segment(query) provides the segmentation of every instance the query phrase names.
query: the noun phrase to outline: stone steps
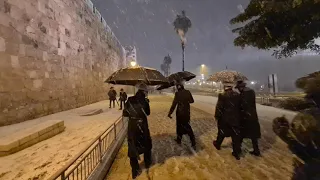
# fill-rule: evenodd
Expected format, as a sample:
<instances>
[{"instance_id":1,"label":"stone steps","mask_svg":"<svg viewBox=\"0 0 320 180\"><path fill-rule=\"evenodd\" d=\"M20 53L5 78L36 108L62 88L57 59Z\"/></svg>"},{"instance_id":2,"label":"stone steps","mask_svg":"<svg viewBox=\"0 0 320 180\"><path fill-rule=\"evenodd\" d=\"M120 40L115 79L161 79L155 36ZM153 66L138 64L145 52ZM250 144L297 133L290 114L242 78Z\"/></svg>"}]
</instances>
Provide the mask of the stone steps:
<instances>
[{"instance_id":1,"label":"stone steps","mask_svg":"<svg viewBox=\"0 0 320 180\"><path fill-rule=\"evenodd\" d=\"M48 121L40 123L29 128L14 132L11 134L7 134L6 136L0 137L0 157L12 154L22 150L35 144L50 138L64 131L65 129L64 121L60 120L54 120L52 121Z\"/></svg>"}]
</instances>

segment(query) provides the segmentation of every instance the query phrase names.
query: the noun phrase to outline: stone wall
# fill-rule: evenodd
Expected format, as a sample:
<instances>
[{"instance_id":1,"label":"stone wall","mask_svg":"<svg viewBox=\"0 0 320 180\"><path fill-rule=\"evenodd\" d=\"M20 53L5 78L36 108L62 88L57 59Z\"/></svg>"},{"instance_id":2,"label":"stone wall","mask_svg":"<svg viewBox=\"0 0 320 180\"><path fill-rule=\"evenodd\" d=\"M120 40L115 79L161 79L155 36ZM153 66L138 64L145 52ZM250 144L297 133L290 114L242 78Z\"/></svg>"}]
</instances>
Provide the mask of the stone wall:
<instances>
[{"instance_id":1,"label":"stone wall","mask_svg":"<svg viewBox=\"0 0 320 180\"><path fill-rule=\"evenodd\" d=\"M106 98L106 91L110 88L103 81L115 70L126 65L124 50L103 19L89 1L85 0L0 0L0 126L16 123L57 112L81 106L102 100Z\"/></svg>"}]
</instances>

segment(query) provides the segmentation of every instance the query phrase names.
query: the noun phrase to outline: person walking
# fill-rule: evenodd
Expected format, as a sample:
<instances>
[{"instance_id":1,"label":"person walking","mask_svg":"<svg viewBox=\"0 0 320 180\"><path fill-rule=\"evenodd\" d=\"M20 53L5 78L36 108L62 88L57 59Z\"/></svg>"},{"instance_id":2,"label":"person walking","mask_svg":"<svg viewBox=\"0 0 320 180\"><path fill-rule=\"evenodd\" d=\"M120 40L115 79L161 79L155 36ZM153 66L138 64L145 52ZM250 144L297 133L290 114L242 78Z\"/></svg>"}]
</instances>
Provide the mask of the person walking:
<instances>
[{"instance_id":1,"label":"person walking","mask_svg":"<svg viewBox=\"0 0 320 180\"><path fill-rule=\"evenodd\" d=\"M177 83L176 88L177 88L177 92L175 94L173 102L169 112L168 115L169 118L173 118L171 116L177 105L176 116L176 131L177 135L176 142L181 145L182 136L187 133L189 137L192 145L193 149L196 149L196 143L194 133L190 124L190 103L194 103L194 100L191 93L187 90L183 88L185 87L180 83Z\"/></svg>"},{"instance_id":2,"label":"person walking","mask_svg":"<svg viewBox=\"0 0 320 180\"><path fill-rule=\"evenodd\" d=\"M256 156L260 156L261 154L259 149L258 140L261 136L260 124L259 123L256 107L256 98L254 90L247 87L246 88L246 83L242 81L238 81L236 87L239 90L241 98L241 135L242 137L240 141L241 145L244 138L248 138L251 139L253 149L254 150L249 153Z\"/></svg>"},{"instance_id":3,"label":"person walking","mask_svg":"<svg viewBox=\"0 0 320 180\"><path fill-rule=\"evenodd\" d=\"M113 108L115 108L115 104L117 93L114 89L114 87L111 87L108 93L110 103L109 101L109 107L110 109L113 102Z\"/></svg>"},{"instance_id":4,"label":"person walking","mask_svg":"<svg viewBox=\"0 0 320 180\"><path fill-rule=\"evenodd\" d=\"M224 93L219 94L215 113L215 117L217 121L218 128L218 132L217 139L213 143L213 144L217 150L221 150L221 145L225 137L230 137L231 135L232 141L232 146L233 150L232 155L238 160L240 160L241 147L240 142L240 107L241 103L240 94L236 92L232 89L234 84L230 83L224 82Z\"/></svg>"},{"instance_id":5,"label":"person walking","mask_svg":"<svg viewBox=\"0 0 320 180\"><path fill-rule=\"evenodd\" d=\"M123 116L129 118L128 125L127 137L128 145L128 156L130 159L130 163L132 170L132 178L134 179L141 174L141 169L140 169L138 160L140 160L139 156L144 153L144 159L145 167L148 168L151 166L152 162L151 153L152 145L152 141L149 130L147 118L150 114L150 110L149 101L146 97L148 92L147 85L143 83L138 85L138 89L137 93L133 96L128 98L127 102L125 103L123 112Z\"/></svg>"},{"instance_id":6,"label":"person walking","mask_svg":"<svg viewBox=\"0 0 320 180\"><path fill-rule=\"evenodd\" d=\"M120 109L121 111L124 105L126 100L127 100L127 95L125 91L124 93L124 91L121 87L120 92L120 99L119 97L120 105Z\"/></svg>"}]
</instances>

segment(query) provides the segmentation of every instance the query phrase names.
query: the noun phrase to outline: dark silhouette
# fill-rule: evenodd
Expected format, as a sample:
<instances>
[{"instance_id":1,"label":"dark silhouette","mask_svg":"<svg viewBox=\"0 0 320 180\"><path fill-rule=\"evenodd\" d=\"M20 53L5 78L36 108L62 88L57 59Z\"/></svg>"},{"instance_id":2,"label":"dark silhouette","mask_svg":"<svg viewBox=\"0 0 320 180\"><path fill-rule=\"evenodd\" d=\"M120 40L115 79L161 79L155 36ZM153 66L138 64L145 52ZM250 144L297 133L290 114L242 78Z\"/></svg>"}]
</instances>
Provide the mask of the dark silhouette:
<instances>
[{"instance_id":1,"label":"dark silhouette","mask_svg":"<svg viewBox=\"0 0 320 180\"><path fill-rule=\"evenodd\" d=\"M127 99L127 95L126 92L125 93L123 89L120 89L120 99L119 97L120 105L120 110L122 110L123 106L125 103Z\"/></svg>"},{"instance_id":2,"label":"dark silhouette","mask_svg":"<svg viewBox=\"0 0 320 180\"><path fill-rule=\"evenodd\" d=\"M195 138L192 128L190 125L190 103L194 103L194 100L190 91L186 90L182 84L178 83L176 86L178 91L175 94L173 102L168 115L169 118L173 118L171 116L177 105L176 116L176 128L177 138L176 140L178 144L181 144L182 136L187 133L189 137L193 148L196 149L196 145Z\"/></svg>"},{"instance_id":3,"label":"dark silhouette","mask_svg":"<svg viewBox=\"0 0 320 180\"><path fill-rule=\"evenodd\" d=\"M109 107L110 109L113 102L113 108L115 108L115 104L117 93L114 89L114 87L111 87L108 93L109 98L110 102L109 103Z\"/></svg>"},{"instance_id":4,"label":"dark silhouette","mask_svg":"<svg viewBox=\"0 0 320 180\"><path fill-rule=\"evenodd\" d=\"M172 60L169 54L168 55L164 57L163 64L161 64L161 69L164 73L164 74L166 77L170 75L170 68L172 61Z\"/></svg>"},{"instance_id":5,"label":"dark silhouette","mask_svg":"<svg viewBox=\"0 0 320 180\"><path fill-rule=\"evenodd\" d=\"M296 154L301 160L294 158L294 162L295 172L291 180L315 180L320 178L320 172L319 174L320 164L320 153L319 142L320 132L316 130L312 132L296 134L295 133L296 137L292 136L290 132L295 128L293 123L290 128L288 120L284 117L278 117L273 120L273 127L274 131L283 141L287 143L288 146L292 153ZM319 120L320 110L315 108L311 109L304 112L308 114ZM310 136L306 134L313 134L314 132L314 136ZM300 139L301 140L305 143L301 143ZM296 139L297 136L301 138Z\"/></svg>"},{"instance_id":6,"label":"dark silhouette","mask_svg":"<svg viewBox=\"0 0 320 180\"><path fill-rule=\"evenodd\" d=\"M182 71L184 71L184 67L185 51L185 46L186 40L185 35L187 32L190 27L191 29L192 23L191 25L191 20L186 16L185 11L182 11L182 15L177 15L175 20L173 24L176 32L180 37L181 41L182 55Z\"/></svg>"},{"instance_id":7,"label":"dark silhouette","mask_svg":"<svg viewBox=\"0 0 320 180\"><path fill-rule=\"evenodd\" d=\"M262 138L261 137L260 123L259 122L256 107L256 98L254 90L251 89L245 86L247 84L242 81L238 81L236 87L240 92L241 100L241 123L241 145L244 138L248 138L251 139L252 145L254 150L249 153L252 154L256 156L260 156L260 152L258 144L258 139Z\"/></svg>"},{"instance_id":8,"label":"dark silhouette","mask_svg":"<svg viewBox=\"0 0 320 180\"><path fill-rule=\"evenodd\" d=\"M217 121L218 127L218 135L216 141L213 142L213 144L216 148L216 149L220 150L221 146L222 143L225 137L230 137L231 135L232 141L232 146L233 150L232 154L238 161L240 158L241 149L240 138L240 114L241 98L239 93L235 92L232 88L232 84L228 83L224 83L224 91L226 91L222 94L219 94L218 99L218 101L216 107L215 117Z\"/></svg>"},{"instance_id":9,"label":"dark silhouette","mask_svg":"<svg viewBox=\"0 0 320 180\"><path fill-rule=\"evenodd\" d=\"M127 138L128 140L128 155L130 159L130 163L132 170L132 178L135 179L141 172L138 160L140 159L139 156L140 154L144 154L145 167L148 168L151 166L152 162L151 154L152 144L147 118L150 114L150 110L149 101L146 97L147 90L147 86L145 84L141 84L138 86L138 90L135 96L129 97L127 102L125 104L123 112L123 116L129 117Z\"/></svg>"}]
</instances>

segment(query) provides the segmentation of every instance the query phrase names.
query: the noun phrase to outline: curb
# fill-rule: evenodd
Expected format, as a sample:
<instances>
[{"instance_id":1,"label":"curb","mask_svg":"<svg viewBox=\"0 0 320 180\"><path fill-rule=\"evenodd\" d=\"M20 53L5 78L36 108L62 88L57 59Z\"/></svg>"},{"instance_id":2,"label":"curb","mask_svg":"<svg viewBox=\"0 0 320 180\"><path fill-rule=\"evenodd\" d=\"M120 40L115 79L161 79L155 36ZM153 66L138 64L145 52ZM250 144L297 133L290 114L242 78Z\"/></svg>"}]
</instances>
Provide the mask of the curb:
<instances>
[{"instance_id":1,"label":"curb","mask_svg":"<svg viewBox=\"0 0 320 180\"><path fill-rule=\"evenodd\" d=\"M78 115L82 116L90 116L99 114L103 112L103 110L101 109L97 109L84 113Z\"/></svg>"}]
</instances>

